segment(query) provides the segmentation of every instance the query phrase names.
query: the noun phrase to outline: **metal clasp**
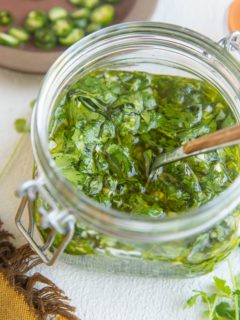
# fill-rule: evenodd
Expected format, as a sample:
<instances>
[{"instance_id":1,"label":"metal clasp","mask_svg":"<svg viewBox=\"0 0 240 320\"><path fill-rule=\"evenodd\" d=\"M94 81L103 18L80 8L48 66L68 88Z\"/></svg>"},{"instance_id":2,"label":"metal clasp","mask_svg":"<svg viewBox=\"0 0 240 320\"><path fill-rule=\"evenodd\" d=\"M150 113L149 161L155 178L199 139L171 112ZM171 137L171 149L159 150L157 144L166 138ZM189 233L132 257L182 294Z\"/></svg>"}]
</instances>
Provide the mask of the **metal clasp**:
<instances>
[{"instance_id":1,"label":"metal clasp","mask_svg":"<svg viewBox=\"0 0 240 320\"><path fill-rule=\"evenodd\" d=\"M64 210L59 210L54 200L46 189L42 179L25 182L17 192L18 196L23 197L16 215L15 221L18 228L34 250L47 265L53 265L60 255L61 255L72 238L74 233L75 218L68 209ZM41 217L41 225L44 229L48 228L51 230L44 244L39 232L36 232L35 228L36 224L34 214L34 203L39 195L47 205L47 208L39 207L38 211ZM53 244L57 234L62 234L63 238L57 249L54 249ZM27 209L28 213L28 227L24 227L23 219L24 213Z\"/></svg>"},{"instance_id":2,"label":"metal clasp","mask_svg":"<svg viewBox=\"0 0 240 320\"><path fill-rule=\"evenodd\" d=\"M240 32L238 31L234 31L236 32L233 32L226 37L219 41L219 45L220 45L227 50L227 51L235 56L236 53L240 54Z\"/></svg>"}]
</instances>

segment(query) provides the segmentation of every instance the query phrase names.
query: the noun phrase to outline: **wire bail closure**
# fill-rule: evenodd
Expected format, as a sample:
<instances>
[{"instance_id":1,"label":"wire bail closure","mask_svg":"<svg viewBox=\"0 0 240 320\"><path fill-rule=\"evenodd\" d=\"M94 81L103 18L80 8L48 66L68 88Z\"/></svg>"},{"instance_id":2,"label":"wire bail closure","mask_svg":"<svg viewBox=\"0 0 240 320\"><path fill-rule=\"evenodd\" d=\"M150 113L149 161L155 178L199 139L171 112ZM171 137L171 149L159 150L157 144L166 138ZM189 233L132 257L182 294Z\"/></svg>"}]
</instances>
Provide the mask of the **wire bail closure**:
<instances>
[{"instance_id":1,"label":"wire bail closure","mask_svg":"<svg viewBox=\"0 0 240 320\"><path fill-rule=\"evenodd\" d=\"M55 201L50 195L45 187L42 178L37 180L28 181L23 184L17 192L17 195L22 198L19 208L18 208L15 220L17 227L29 243L35 252L37 253L44 263L50 266L54 264L71 240L74 233L75 217L71 214L69 209L61 210L57 207ZM49 229L51 230L44 244L40 233L35 231L36 222L34 215L34 203L37 199L40 194L42 199L48 204L48 209L41 207L37 209L41 217L41 226L45 229ZM52 247L57 234L62 234L63 236L62 240L56 250ZM24 213L27 209L28 213L28 227L25 227L23 223ZM36 234L37 233L38 238L36 241Z\"/></svg>"},{"instance_id":2,"label":"wire bail closure","mask_svg":"<svg viewBox=\"0 0 240 320\"><path fill-rule=\"evenodd\" d=\"M240 31L235 31L231 33L226 37L222 39L217 43L224 48L231 54L238 53L240 54Z\"/></svg>"}]
</instances>

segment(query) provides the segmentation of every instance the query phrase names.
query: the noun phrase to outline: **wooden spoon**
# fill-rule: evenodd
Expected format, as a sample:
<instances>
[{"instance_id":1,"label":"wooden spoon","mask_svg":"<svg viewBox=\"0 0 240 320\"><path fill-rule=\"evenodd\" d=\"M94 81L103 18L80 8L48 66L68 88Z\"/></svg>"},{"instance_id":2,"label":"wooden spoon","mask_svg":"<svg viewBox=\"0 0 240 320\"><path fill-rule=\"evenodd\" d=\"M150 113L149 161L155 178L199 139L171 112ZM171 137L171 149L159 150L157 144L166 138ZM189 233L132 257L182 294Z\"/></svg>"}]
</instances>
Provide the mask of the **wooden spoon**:
<instances>
[{"instance_id":1,"label":"wooden spoon","mask_svg":"<svg viewBox=\"0 0 240 320\"><path fill-rule=\"evenodd\" d=\"M151 168L152 172L161 166L195 155L204 153L229 146L240 144L240 125L236 125L236 126L220 130L210 134L201 137L186 143L179 148L171 152L164 154L160 156L155 159Z\"/></svg>"}]
</instances>

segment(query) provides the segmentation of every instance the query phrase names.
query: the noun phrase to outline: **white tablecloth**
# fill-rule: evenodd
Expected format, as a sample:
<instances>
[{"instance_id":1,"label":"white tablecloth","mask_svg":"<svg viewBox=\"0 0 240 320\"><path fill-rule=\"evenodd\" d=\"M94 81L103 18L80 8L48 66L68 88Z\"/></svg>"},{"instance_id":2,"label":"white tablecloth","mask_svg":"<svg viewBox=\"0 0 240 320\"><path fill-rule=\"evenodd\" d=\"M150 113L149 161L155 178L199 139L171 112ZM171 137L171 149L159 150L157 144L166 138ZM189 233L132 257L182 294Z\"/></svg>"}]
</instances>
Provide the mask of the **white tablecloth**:
<instances>
[{"instance_id":1,"label":"white tablecloth","mask_svg":"<svg viewBox=\"0 0 240 320\"><path fill-rule=\"evenodd\" d=\"M89 272L59 262L53 267L41 266L35 270L43 273L65 290L66 294L72 298L72 304L77 306L78 314L82 320L188 320L201 319L201 308L198 306L190 310L184 310L183 305L193 289L206 289L211 286L213 273L200 278L188 280L153 279L118 276L110 274L101 274ZM215 40L219 40L228 33L227 22L227 8L232 0L158 0L157 7L151 20L177 24L196 30ZM31 113L27 103L36 96L42 77L17 73L0 69L0 107L1 111L0 124L0 135L1 139L0 150L0 169L8 157L20 137L14 130L13 125L14 119L27 116ZM0 217L4 221L6 228L15 234L17 244L23 243L23 239L14 225L14 217L18 202L14 197L14 190L24 178L30 177L31 160L29 156L31 152L27 138L22 149L10 170L9 174L1 179L0 206ZM214 273L216 275L229 278L226 263L222 263ZM238 250L232 256L234 271L238 272L239 259ZM149 5L156 0L145 0L145 6ZM137 5L135 11L144 9Z\"/></svg>"}]
</instances>

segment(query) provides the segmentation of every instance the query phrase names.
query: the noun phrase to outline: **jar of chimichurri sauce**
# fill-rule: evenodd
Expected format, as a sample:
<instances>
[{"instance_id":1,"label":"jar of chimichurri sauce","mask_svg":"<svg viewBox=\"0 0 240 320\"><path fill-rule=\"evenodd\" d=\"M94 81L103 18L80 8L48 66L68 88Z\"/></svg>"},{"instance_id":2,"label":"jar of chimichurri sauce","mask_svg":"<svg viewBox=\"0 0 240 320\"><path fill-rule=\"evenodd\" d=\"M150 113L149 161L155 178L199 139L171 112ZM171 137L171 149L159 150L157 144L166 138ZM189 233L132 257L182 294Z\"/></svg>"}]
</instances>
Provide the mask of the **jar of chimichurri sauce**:
<instances>
[{"instance_id":1,"label":"jar of chimichurri sauce","mask_svg":"<svg viewBox=\"0 0 240 320\"><path fill-rule=\"evenodd\" d=\"M45 77L33 114L31 134L36 165L34 179L23 184L19 192L23 198L16 219L17 225L44 262L51 266L61 254L63 261L93 270L151 276L191 277L211 272L217 263L227 257L239 241L240 197L240 146L232 147L183 160L160 168L152 179L148 180L151 163L157 155L171 150L192 139L240 122L240 65L234 57L239 51L240 34L235 32L217 44L204 36L178 26L156 23L127 23L104 29L83 39L66 51L55 63ZM28 208L29 222L27 227L21 218Z\"/></svg>"}]
</instances>

